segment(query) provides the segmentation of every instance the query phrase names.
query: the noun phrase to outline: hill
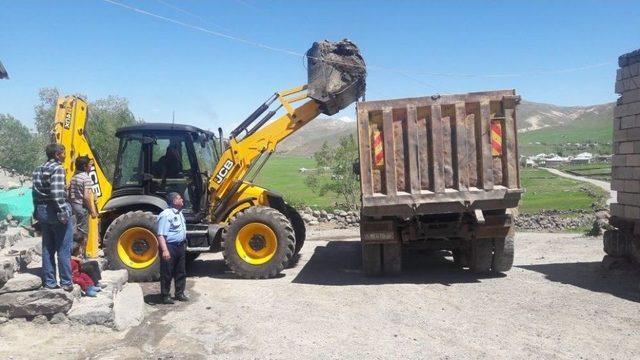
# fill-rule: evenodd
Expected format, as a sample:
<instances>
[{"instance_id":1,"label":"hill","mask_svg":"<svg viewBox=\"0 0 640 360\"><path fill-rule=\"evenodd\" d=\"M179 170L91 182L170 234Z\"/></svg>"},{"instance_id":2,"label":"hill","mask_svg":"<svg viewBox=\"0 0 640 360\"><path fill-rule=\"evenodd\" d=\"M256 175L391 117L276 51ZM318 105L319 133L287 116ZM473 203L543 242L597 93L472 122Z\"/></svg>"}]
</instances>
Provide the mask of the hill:
<instances>
[{"instance_id":1,"label":"hill","mask_svg":"<svg viewBox=\"0 0 640 360\"><path fill-rule=\"evenodd\" d=\"M518 108L518 125L520 152L525 155L543 152L561 152L570 153L583 151L585 143L598 143L588 148L594 152L609 152L612 134L613 112L614 103L610 103L590 106L574 106L568 107L534 102L522 101ZM331 145L337 144L339 137L350 134L356 135L356 123L329 118L322 118L313 121L284 141L278 148L278 154L295 155L311 155L320 148L325 140Z\"/></svg>"}]
</instances>

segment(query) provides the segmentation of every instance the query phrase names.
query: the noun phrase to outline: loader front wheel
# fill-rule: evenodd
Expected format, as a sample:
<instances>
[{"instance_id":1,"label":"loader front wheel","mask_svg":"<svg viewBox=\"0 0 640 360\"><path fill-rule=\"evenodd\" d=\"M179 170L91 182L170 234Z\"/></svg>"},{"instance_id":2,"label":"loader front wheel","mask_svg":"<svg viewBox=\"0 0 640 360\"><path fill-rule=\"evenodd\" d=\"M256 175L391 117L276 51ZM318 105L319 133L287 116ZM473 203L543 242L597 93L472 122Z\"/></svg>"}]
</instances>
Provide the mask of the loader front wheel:
<instances>
[{"instance_id":1,"label":"loader front wheel","mask_svg":"<svg viewBox=\"0 0 640 360\"><path fill-rule=\"evenodd\" d=\"M110 224L105 233L104 240L105 253L112 269L124 269L128 271L129 281L134 282L157 281L159 277L160 259L158 255L158 241L155 234L155 227L156 215L150 212L132 211L119 216Z\"/></svg>"},{"instance_id":2,"label":"loader front wheel","mask_svg":"<svg viewBox=\"0 0 640 360\"><path fill-rule=\"evenodd\" d=\"M284 214L273 208L261 206L252 206L234 216L227 228L223 232L222 237L223 255L226 263L234 273L241 277L254 279L275 277L282 271L293 255L295 246L295 234L291 223Z\"/></svg>"}]
</instances>

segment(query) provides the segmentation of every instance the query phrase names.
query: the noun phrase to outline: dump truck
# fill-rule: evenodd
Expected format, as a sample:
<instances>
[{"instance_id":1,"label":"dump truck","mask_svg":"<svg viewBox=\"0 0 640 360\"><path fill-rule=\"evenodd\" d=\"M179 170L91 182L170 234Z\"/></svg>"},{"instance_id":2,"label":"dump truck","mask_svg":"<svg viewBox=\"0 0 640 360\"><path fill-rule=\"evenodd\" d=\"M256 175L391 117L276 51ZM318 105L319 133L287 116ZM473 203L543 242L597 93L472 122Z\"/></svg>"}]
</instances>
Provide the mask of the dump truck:
<instances>
[{"instance_id":1,"label":"dump truck","mask_svg":"<svg viewBox=\"0 0 640 360\"><path fill-rule=\"evenodd\" d=\"M398 274L402 267L402 251L414 249L448 250L452 252L454 262L475 272L502 272L511 269L514 252L514 215L523 191L520 185L517 148L516 107L521 98L512 90L360 102L356 104L359 151L359 168L361 187L361 237L363 270L367 275Z\"/></svg>"},{"instance_id":2,"label":"dump truck","mask_svg":"<svg viewBox=\"0 0 640 360\"><path fill-rule=\"evenodd\" d=\"M90 174L100 215L98 219L90 219L87 252L94 255L102 247L112 269L126 269L131 281L153 281L159 278L160 257L155 225L157 214L167 207L166 197L169 192L179 192L185 200L184 214L187 224L187 261L193 260L202 252L221 251L226 263L233 272L242 278L269 278L277 275L294 260L304 243L306 230L301 215L276 192L254 184L254 180L279 143L321 114L332 115L364 96L366 72L365 63L357 46L347 39L337 42L322 41L314 43L307 53L308 84L274 93L226 136L220 127L217 134L187 124L145 123L117 129L114 140L120 142L112 180L107 178L98 155L91 146L86 133L88 106L85 100L76 96L58 98L52 134L55 142L64 145L67 156L63 164L69 179L75 170L74 161L79 156L87 156L95 162Z\"/></svg>"}]
</instances>

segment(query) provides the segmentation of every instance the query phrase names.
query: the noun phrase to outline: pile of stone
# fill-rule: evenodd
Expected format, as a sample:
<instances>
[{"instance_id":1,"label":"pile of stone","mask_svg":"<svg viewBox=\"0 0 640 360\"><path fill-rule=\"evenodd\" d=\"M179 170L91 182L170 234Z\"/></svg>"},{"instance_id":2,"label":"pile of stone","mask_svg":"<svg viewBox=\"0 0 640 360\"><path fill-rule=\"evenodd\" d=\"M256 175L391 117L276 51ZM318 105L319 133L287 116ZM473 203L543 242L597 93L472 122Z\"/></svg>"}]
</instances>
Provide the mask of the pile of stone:
<instances>
[{"instance_id":1,"label":"pile of stone","mask_svg":"<svg viewBox=\"0 0 640 360\"><path fill-rule=\"evenodd\" d=\"M573 230L592 226L596 218L594 212L581 211L543 210L534 214L519 214L515 219L516 229L533 231L558 232L569 230Z\"/></svg>"},{"instance_id":2,"label":"pile of stone","mask_svg":"<svg viewBox=\"0 0 640 360\"><path fill-rule=\"evenodd\" d=\"M0 167L0 190L8 190L17 188L22 187L31 187L31 180L29 176L19 174L13 170Z\"/></svg>"},{"instance_id":3,"label":"pile of stone","mask_svg":"<svg viewBox=\"0 0 640 360\"><path fill-rule=\"evenodd\" d=\"M311 226L320 224L321 223L327 223L333 225L338 228L356 227L359 226L360 220L360 215L358 211L333 210L334 211L318 210L314 210L308 207L300 210L300 214L306 224Z\"/></svg>"},{"instance_id":4,"label":"pile of stone","mask_svg":"<svg viewBox=\"0 0 640 360\"><path fill-rule=\"evenodd\" d=\"M0 229L0 324L16 318L24 318L39 324L48 322L52 324L67 322L88 325L101 325L120 330L139 325L144 316L145 309L142 290L138 284L127 283L128 275L125 270L107 271L102 272L104 287L97 297L83 297L79 286L75 285L73 291L67 292L61 289L50 290L42 288L41 273L41 238L32 236L26 228L9 226ZM101 260L101 267L106 263Z\"/></svg>"}]
</instances>

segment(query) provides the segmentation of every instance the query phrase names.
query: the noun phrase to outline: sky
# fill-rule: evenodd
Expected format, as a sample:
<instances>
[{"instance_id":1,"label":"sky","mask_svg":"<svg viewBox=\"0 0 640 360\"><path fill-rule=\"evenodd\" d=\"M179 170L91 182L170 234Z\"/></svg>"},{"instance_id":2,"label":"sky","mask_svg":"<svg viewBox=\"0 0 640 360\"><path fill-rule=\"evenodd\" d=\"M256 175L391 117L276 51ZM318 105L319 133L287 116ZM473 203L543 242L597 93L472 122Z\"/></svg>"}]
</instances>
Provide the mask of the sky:
<instances>
[{"instance_id":1,"label":"sky","mask_svg":"<svg viewBox=\"0 0 640 360\"><path fill-rule=\"evenodd\" d=\"M369 1L149 0L40 0L0 0L0 59L8 70L11 79L0 81L0 113L10 113L31 127L40 87L57 87L62 94L82 93L91 101L113 95L128 98L133 114L147 122L170 122L175 110L175 121L210 129L222 127L228 132L272 94L307 82L304 59L296 54L304 53L316 40L349 38L359 46L369 67L366 99L371 100L514 88L525 100L560 105L591 105L615 101L614 84L618 55L640 48L640 1L373 1ZM354 106L350 106L334 116L346 120L355 118ZM118 4L148 12L143 14Z\"/></svg>"}]
</instances>

